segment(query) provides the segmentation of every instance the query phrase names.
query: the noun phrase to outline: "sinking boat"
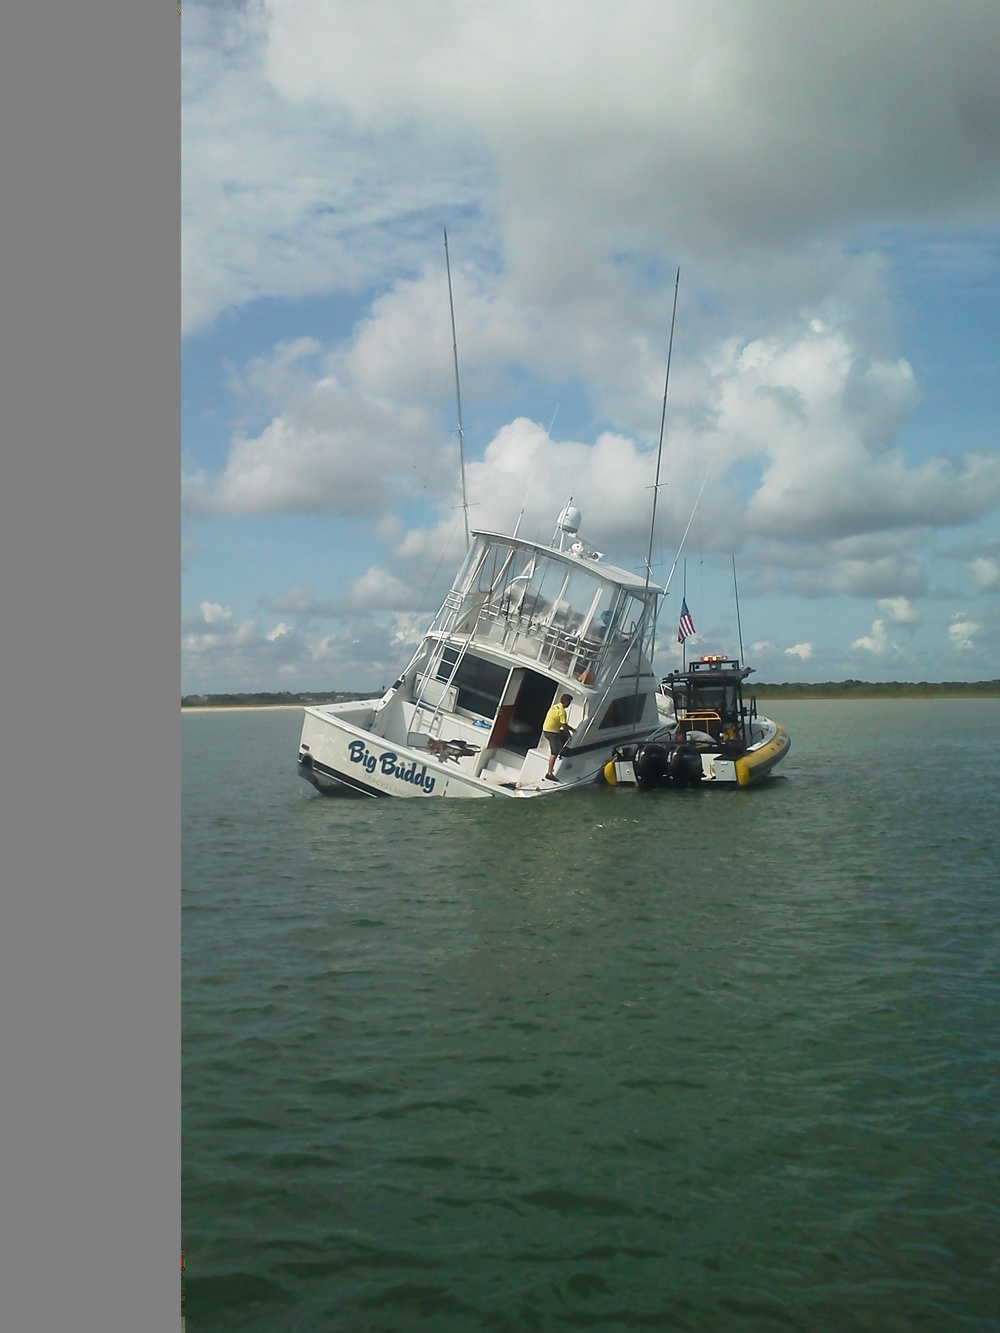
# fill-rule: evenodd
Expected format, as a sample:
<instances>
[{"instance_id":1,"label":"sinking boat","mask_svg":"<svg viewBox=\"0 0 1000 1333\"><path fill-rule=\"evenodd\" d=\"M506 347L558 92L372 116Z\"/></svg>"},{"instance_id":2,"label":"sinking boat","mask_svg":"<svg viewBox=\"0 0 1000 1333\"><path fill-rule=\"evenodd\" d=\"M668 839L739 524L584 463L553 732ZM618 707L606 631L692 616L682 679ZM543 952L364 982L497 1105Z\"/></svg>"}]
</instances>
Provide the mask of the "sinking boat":
<instances>
[{"instance_id":1,"label":"sinking boat","mask_svg":"<svg viewBox=\"0 0 1000 1333\"><path fill-rule=\"evenodd\" d=\"M298 773L324 794L413 797L530 797L556 794L600 780L614 752L652 737L673 714L669 699L658 687L651 660L657 608L664 590L631 572L613 566L579 536L580 512L567 504L549 544L486 531L473 531L471 546L452 587L402 676L378 699L306 707L299 748ZM541 731L549 706L563 694L571 695L567 718L573 733L558 761L555 780L546 780L549 747Z\"/></svg>"},{"instance_id":2,"label":"sinking boat","mask_svg":"<svg viewBox=\"0 0 1000 1333\"><path fill-rule=\"evenodd\" d=\"M745 702L743 684L754 668L742 666L738 660L714 655L701 658L661 679L661 691L672 720L641 741L619 745L605 770L605 779L612 785L635 786L643 790L669 787L682 788L717 785L747 787L768 778L790 749L790 736L781 724L758 713L755 699Z\"/></svg>"}]
</instances>

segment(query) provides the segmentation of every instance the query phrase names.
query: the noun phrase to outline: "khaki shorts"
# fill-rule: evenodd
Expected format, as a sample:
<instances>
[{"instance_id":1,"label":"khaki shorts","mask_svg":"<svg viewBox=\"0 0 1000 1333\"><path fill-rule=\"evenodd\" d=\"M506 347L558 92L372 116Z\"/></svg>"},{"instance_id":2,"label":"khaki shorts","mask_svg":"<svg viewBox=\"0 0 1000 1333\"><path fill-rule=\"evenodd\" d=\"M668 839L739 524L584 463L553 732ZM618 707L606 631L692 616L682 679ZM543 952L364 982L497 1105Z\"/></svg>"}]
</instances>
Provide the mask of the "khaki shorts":
<instances>
[{"instance_id":1,"label":"khaki shorts","mask_svg":"<svg viewBox=\"0 0 1000 1333\"><path fill-rule=\"evenodd\" d=\"M542 732L548 742L551 753L557 756L560 754L568 739L568 733L561 731L557 732Z\"/></svg>"}]
</instances>

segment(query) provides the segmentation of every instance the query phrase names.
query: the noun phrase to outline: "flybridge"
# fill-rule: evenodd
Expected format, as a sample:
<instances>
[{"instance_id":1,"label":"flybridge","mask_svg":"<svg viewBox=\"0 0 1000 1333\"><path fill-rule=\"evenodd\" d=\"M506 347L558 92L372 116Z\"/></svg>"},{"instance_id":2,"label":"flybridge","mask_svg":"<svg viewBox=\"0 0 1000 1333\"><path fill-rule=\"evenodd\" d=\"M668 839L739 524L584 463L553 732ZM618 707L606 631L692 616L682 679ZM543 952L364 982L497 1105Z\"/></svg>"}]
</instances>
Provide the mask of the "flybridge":
<instances>
[{"instance_id":1,"label":"flybridge","mask_svg":"<svg viewBox=\"0 0 1000 1333\"><path fill-rule=\"evenodd\" d=\"M620 675L626 659L637 669L636 651L641 654L652 634L660 588L646 587L641 579L591 556L493 533L474 531L471 549L450 593L428 632L494 646L582 684L610 683Z\"/></svg>"}]
</instances>

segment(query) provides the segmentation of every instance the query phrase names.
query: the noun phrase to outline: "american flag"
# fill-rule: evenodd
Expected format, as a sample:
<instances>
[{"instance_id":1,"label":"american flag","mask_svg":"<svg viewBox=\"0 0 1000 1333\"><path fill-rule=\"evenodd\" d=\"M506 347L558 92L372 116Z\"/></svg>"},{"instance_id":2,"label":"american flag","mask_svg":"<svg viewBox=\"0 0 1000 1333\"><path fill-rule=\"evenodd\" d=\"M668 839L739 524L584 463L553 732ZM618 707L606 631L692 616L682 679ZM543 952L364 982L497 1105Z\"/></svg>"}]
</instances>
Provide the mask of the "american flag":
<instances>
[{"instance_id":1,"label":"american flag","mask_svg":"<svg viewBox=\"0 0 1000 1333\"><path fill-rule=\"evenodd\" d=\"M683 644L686 638L695 634L695 627L686 603L686 599L682 599L682 603L678 631L678 642Z\"/></svg>"}]
</instances>

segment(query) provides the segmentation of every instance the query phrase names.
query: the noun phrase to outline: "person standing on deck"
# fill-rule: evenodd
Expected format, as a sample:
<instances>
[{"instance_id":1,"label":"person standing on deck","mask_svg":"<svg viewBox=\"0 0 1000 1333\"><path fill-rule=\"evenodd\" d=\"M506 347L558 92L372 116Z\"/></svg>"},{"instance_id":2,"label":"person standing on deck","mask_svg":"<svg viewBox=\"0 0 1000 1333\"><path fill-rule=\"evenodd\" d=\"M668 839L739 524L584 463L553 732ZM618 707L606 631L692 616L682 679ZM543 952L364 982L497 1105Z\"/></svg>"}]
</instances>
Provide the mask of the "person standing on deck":
<instances>
[{"instance_id":1,"label":"person standing on deck","mask_svg":"<svg viewBox=\"0 0 1000 1333\"><path fill-rule=\"evenodd\" d=\"M560 755L568 739L573 733L573 729L569 727L566 710L567 706L572 702L572 695L564 694L549 709L545 717L542 730L549 745L548 769L545 778L549 780L558 781L553 771L556 760Z\"/></svg>"}]
</instances>

